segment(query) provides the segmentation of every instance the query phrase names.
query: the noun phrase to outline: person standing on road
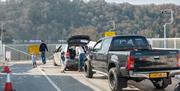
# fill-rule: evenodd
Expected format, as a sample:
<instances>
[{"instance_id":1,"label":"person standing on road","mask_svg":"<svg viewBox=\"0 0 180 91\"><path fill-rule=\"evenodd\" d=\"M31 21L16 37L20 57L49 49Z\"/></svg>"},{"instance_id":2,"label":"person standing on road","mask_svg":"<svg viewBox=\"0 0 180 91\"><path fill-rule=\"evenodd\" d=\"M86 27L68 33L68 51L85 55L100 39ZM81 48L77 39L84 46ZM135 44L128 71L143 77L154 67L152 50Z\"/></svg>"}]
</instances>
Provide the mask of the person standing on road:
<instances>
[{"instance_id":1,"label":"person standing on road","mask_svg":"<svg viewBox=\"0 0 180 91\"><path fill-rule=\"evenodd\" d=\"M78 70L79 72L83 70L82 68L83 66L85 53L82 47L81 46L77 46L76 49L76 54L78 57Z\"/></svg>"},{"instance_id":2,"label":"person standing on road","mask_svg":"<svg viewBox=\"0 0 180 91\"><path fill-rule=\"evenodd\" d=\"M64 58L65 53L64 50L61 54L61 66L62 68L61 73L65 73L66 65L65 56Z\"/></svg>"},{"instance_id":3,"label":"person standing on road","mask_svg":"<svg viewBox=\"0 0 180 91\"><path fill-rule=\"evenodd\" d=\"M36 57L35 53L32 53L31 56L33 68L37 67L36 61Z\"/></svg>"},{"instance_id":4,"label":"person standing on road","mask_svg":"<svg viewBox=\"0 0 180 91\"><path fill-rule=\"evenodd\" d=\"M41 42L39 50L41 53L42 63L45 64L46 64L46 59L45 52L48 51L47 45L45 44L43 40L41 40Z\"/></svg>"}]
</instances>

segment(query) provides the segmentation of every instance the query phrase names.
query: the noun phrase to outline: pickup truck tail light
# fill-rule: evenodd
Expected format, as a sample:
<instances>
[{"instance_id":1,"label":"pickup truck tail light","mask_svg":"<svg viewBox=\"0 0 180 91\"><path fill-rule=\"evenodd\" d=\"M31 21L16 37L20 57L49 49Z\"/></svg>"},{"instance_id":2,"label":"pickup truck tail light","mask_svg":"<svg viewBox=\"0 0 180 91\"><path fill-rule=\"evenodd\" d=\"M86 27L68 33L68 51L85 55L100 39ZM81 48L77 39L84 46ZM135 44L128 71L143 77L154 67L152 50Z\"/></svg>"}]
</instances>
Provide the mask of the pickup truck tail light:
<instances>
[{"instance_id":1,"label":"pickup truck tail light","mask_svg":"<svg viewBox=\"0 0 180 91\"><path fill-rule=\"evenodd\" d=\"M177 66L180 67L180 53L178 53L177 58Z\"/></svg>"},{"instance_id":2,"label":"pickup truck tail light","mask_svg":"<svg viewBox=\"0 0 180 91\"><path fill-rule=\"evenodd\" d=\"M132 70L134 67L134 57L132 56L128 56L128 61L127 68L128 70Z\"/></svg>"},{"instance_id":3,"label":"pickup truck tail light","mask_svg":"<svg viewBox=\"0 0 180 91\"><path fill-rule=\"evenodd\" d=\"M70 57L70 52L68 51L66 52L65 53L65 57L68 58Z\"/></svg>"}]
</instances>

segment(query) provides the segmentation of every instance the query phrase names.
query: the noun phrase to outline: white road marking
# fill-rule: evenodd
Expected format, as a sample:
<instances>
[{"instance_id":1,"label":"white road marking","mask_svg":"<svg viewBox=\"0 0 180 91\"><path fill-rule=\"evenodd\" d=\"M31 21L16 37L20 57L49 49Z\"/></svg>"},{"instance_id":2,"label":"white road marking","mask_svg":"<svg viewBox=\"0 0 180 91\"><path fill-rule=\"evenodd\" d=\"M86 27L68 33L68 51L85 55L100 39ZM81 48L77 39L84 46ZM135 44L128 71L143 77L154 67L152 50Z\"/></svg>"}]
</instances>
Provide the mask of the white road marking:
<instances>
[{"instance_id":1,"label":"white road marking","mask_svg":"<svg viewBox=\"0 0 180 91\"><path fill-rule=\"evenodd\" d=\"M44 76L51 84L57 91L62 91L51 79L47 76L45 72L42 71L40 67L37 67L38 69Z\"/></svg>"},{"instance_id":2,"label":"white road marking","mask_svg":"<svg viewBox=\"0 0 180 91\"><path fill-rule=\"evenodd\" d=\"M88 77L87 79L86 76L82 73L81 72L81 76L89 83L95 88L99 90L97 91L103 91L103 89L95 84L89 81Z\"/></svg>"}]
</instances>

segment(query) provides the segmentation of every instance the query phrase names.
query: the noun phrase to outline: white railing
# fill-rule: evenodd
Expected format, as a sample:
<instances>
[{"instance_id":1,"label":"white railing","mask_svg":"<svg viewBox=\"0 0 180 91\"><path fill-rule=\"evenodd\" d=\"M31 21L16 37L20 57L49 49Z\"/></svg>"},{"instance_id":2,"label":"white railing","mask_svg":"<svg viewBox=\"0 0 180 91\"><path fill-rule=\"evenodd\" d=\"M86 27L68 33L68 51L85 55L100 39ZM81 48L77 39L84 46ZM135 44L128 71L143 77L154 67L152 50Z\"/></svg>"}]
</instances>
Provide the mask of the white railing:
<instances>
[{"instance_id":1,"label":"white railing","mask_svg":"<svg viewBox=\"0 0 180 91\"><path fill-rule=\"evenodd\" d=\"M7 44L2 47L0 43L0 52L2 52L0 56L4 55L5 56L6 56L6 52L11 52L11 56L12 60L27 60L31 59L30 55L28 53L28 48L29 44L9 44L9 45ZM153 49L157 49L155 48L162 49L180 49L180 38L167 38L165 39L167 43L166 47L168 48L164 48L164 38L147 38ZM58 45L61 45L59 44L48 44L49 52L47 52L47 57L51 57L51 56L55 50Z\"/></svg>"},{"instance_id":2,"label":"white railing","mask_svg":"<svg viewBox=\"0 0 180 91\"><path fill-rule=\"evenodd\" d=\"M10 54L11 57L11 60L20 61L27 60L31 60L31 56L28 52L28 49L29 45L32 45L30 44L6 44L4 48L5 52L4 52L5 57L8 55L5 55L6 52L10 52L11 56ZM50 58L55 50L56 49L56 45L59 45L57 44L48 44L47 47L48 45L48 50L50 51L46 52L47 58ZM40 58L40 55L38 55L38 58Z\"/></svg>"},{"instance_id":3,"label":"white railing","mask_svg":"<svg viewBox=\"0 0 180 91\"><path fill-rule=\"evenodd\" d=\"M180 49L180 38L165 38L166 44L166 48L164 49ZM147 38L153 49L154 48L164 48L164 38Z\"/></svg>"}]
</instances>

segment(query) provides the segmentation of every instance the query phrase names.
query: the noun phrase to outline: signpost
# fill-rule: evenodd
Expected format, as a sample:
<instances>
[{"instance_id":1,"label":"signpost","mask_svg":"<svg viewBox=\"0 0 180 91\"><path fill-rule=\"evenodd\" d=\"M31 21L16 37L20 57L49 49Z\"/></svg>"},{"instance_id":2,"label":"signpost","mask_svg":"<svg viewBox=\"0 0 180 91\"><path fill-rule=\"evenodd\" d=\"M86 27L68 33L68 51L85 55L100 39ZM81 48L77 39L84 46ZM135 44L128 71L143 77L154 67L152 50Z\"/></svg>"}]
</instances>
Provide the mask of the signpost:
<instances>
[{"instance_id":1,"label":"signpost","mask_svg":"<svg viewBox=\"0 0 180 91\"><path fill-rule=\"evenodd\" d=\"M106 32L104 32L104 36L106 37L115 36L116 34L116 32L110 31Z\"/></svg>"},{"instance_id":2,"label":"signpost","mask_svg":"<svg viewBox=\"0 0 180 91\"><path fill-rule=\"evenodd\" d=\"M0 39L0 55L3 55L3 51L2 53L3 49L2 42Z\"/></svg>"},{"instance_id":3,"label":"signpost","mask_svg":"<svg viewBox=\"0 0 180 91\"><path fill-rule=\"evenodd\" d=\"M32 54L35 55L39 55L40 54L39 49L39 45L37 44L32 44L28 46L28 53L32 55Z\"/></svg>"},{"instance_id":4,"label":"signpost","mask_svg":"<svg viewBox=\"0 0 180 91\"><path fill-rule=\"evenodd\" d=\"M116 34L116 32L114 30L116 29L115 22L114 20L111 21L112 25L112 28L110 29L108 30L110 31L104 32L103 36L104 34L104 38L105 37L115 36Z\"/></svg>"}]
</instances>

